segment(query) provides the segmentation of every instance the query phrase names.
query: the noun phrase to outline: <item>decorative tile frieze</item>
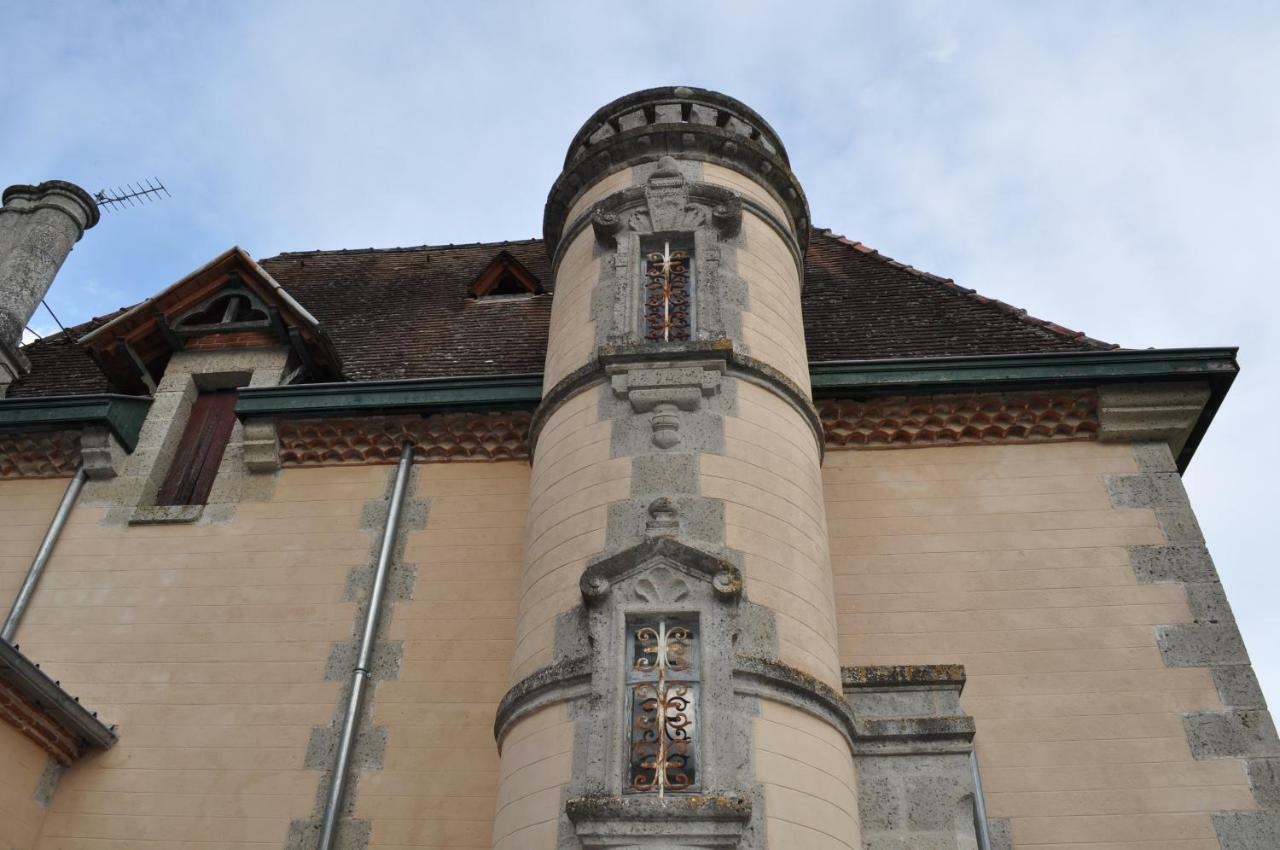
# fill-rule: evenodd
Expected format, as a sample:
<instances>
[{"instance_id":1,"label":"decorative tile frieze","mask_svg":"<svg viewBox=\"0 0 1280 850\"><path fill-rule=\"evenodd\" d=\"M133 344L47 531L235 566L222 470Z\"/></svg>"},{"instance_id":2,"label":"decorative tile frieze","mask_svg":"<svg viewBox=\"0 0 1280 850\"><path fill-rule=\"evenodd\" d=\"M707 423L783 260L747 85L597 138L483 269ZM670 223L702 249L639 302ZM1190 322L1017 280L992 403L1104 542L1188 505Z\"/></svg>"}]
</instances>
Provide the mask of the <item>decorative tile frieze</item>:
<instances>
[{"instance_id":1,"label":"decorative tile frieze","mask_svg":"<svg viewBox=\"0 0 1280 850\"><path fill-rule=\"evenodd\" d=\"M51 430L30 432L0 433L0 479L23 478L49 478L68 477L74 474L81 462L80 430Z\"/></svg>"},{"instance_id":2,"label":"decorative tile frieze","mask_svg":"<svg viewBox=\"0 0 1280 850\"><path fill-rule=\"evenodd\" d=\"M427 416L386 416L293 420L281 420L277 427L280 462L285 467L381 463L397 463L401 447L406 440L414 443L416 462L490 461L528 458L528 437L531 414L525 411L504 412L451 412Z\"/></svg>"},{"instance_id":3,"label":"decorative tile frieze","mask_svg":"<svg viewBox=\"0 0 1280 850\"><path fill-rule=\"evenodd\" d=\"M839 399L823 400L818 403L827 448L872 448L1008 442L1021 443L1096 438L1099 428L1097 393L1091 389L1072 391L901 396L856 400Z\"/></svg>"}]
</instances>

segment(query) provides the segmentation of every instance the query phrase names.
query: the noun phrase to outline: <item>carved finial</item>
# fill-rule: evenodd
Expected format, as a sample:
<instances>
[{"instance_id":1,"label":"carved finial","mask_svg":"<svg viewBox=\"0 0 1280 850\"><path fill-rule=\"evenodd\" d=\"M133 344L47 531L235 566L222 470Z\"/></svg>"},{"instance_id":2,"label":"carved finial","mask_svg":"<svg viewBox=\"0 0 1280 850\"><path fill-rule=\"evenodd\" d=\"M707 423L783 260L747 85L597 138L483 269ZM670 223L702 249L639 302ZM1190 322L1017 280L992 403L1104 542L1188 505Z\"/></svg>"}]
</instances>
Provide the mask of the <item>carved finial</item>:
<instances>
[{"instance_id":1,"label":"carved finial","mask_svg":"<svg viewBox=\"0 0 1280 850\"><path fill-rule=\"evenodd\" d=\"M655 407L655 412L650 418L650 423L652 430L652 441L654 445L662 449L669 449L680 443L679 427L680 423L675 404L661 403Z\"/></svg>"},{"instance_id":2,"label":"carved finial","mask_svg":"<svg viewBox=\"0 0 1280 850\"><path fill-rule=\"evenodd\" d=\"M673 536L678 532L679 526L677 509L670 499L666 497L659 497L649 504L648 511L650 518L646 524L646 535L651 537L658 536Z\"/></svg>"}]
</instances>

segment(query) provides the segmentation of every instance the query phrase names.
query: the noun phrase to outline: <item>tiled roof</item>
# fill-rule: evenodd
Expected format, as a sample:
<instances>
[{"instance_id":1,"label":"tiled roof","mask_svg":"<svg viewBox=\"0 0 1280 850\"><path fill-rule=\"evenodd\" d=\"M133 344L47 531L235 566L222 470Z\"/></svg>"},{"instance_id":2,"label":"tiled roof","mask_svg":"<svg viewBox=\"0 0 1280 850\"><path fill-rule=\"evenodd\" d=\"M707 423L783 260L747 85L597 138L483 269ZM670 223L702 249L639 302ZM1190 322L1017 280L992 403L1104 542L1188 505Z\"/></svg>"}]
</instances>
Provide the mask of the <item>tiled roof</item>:
<instances>
[{"instance_id":1,"label":"tiled roof","mask_svg":"<svg viewBox=\"0 0 1280 850\"><path fill-rule=\"evenodd\" d=\"M810 362L822 361L1109 350L1118 347L1044 320L1027 315L1026 311L976 293L946 278L923 272L885 256L867 246L822 229L814 230L806 257L806 280L802 300L807 344Z\"/></svg>"},{"instance_id":2,"label":"tiled roof","mask_svg":"<svg viewBox=\"0 0 1280 850\"><path fill-rule=\"evenodd\" d=\"M541 239L524 241L391 249L328 251L283 254L260 262L262 266L327 328L341 356L344 374L352 380L538 373L543 367L551 305L550 294L478 299L469 296L468 287L502 250L509 252L550 290L549 264Z\"/></svg>"},{"instance_id":3,"label":"tiled roof","mask_svg":"<svg viewBox=\"0 0 1280 850\"><path fill-rule=\"evenodd\" d=\"M261 265L327 329L341 357L344 374L351 380L537 373L542 371L552 299L548 260L541 240L456 245L286 253L261 261ZM1104 350L1114 347L982 296L947 279L916 270L826 230L814 230L808 251L803 305L809 354L812 361ZM59 334L25 347L34 372L10 388L11 398L111 391L91 360ZM505 249L542 282L548 294L475 299L469 296L468 286ZM77 337L110 319L105 316L71 330Z\"/></svg>"}]
</instances>

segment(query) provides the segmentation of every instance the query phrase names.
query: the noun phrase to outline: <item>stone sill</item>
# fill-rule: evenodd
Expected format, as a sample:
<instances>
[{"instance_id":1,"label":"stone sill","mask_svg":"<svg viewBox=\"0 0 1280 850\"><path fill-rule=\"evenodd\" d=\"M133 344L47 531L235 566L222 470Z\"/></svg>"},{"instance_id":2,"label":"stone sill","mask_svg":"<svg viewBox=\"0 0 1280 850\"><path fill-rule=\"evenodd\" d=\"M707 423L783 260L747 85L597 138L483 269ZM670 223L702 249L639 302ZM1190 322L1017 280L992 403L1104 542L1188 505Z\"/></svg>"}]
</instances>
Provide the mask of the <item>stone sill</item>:
<instances>
[{"instance_id":1,"label":"stone sill","mask_svg":"<svg viewBox=\"0 0 1280 850\"><path fill-rule=\"evenodd\" d=\"M136 508L128 521L128 525L187 523L197 522L203 515L205 505L174 505L170 506L140 506Z\"/></svg>"}]
</instances>

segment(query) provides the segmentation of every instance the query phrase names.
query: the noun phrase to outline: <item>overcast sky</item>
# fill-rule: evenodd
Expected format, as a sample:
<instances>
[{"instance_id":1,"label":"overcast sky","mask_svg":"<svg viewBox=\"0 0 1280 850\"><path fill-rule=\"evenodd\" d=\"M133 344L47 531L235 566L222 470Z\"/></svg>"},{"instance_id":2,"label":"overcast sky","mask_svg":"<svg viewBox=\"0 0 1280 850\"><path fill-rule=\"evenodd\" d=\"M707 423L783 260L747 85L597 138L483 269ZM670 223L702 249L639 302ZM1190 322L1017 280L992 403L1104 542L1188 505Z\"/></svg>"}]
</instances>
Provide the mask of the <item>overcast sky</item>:
<instances>
[{"instance_id":1,"label":"overcast sky","mask_svg":"<svg viewBox=\"0 0 1280 850\"><path fill-rule=\"evenodd\" d=\"M753 106L779 130L809 196L814 223L1092 336L1132 347L1239 345L1243 370L1185 478L1270 701L1280 705L1280 576L1273 567L1280 443L1264 426L1277 418L1277 205L1280 193L1280 2L1112 2L650 3L36 3L0 0L0 185L66 178L92 190L149 177L161 177L174 196L155 205L106 215L65 264L48 301L64 323L78 322L150 295L236 243L259 258L288 250L501 240L539 236L542 206L572 134L595 108L626 92L655 85L688 84L722 90ZM32 322L43 333L55 327L43 310Z\"/></svg>"}]
</instances>

